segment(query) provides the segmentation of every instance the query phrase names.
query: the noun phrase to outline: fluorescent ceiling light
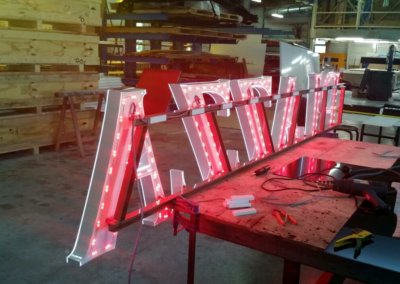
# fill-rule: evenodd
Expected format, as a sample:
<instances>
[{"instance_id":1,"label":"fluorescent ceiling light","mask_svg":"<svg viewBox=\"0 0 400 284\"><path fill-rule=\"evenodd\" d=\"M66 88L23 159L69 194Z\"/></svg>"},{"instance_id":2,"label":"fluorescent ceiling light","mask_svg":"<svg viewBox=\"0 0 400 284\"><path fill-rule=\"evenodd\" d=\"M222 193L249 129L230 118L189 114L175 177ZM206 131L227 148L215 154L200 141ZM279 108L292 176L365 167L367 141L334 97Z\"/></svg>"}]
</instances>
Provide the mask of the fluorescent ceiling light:
<instances>
[{"instance_id":1,"label":"fluorescent ceiling light","mask_svg":"<svg viewBox=\"0 0 400 284\"><path fill-rule=\"evenodd\" d=\"M356 42L367 43L392 43L392 41L385 40L375 39L364 39L360 41L356 41Z\"/></svg>"},{"instance_id":2,"label":"fluorescent ceiling light","mask_svg":"<svg viewBox=\"0 0 400 284\"><path fill-rule=\"evenodd\" d=\"M261 0L250 0L253 2L261 3L263 1Z\"/></svg>"},{"instance_id":3,"label":"fluorescent ceiling light","mask_svg":"<svg viewBox=\"0 0 400 284\"><path fill-rule=\"evenodd\" d=\"M277 18L283 18L284 16L282 14L272 13L271 16Z\"/></svg>"},{"instance_id":4,"label":"fluorescent ceiling light","mask_svg":"<svg viewBox=\"0 0 400 284\"><path fill-rule=\"evenodd\" d=\"M377 43L381 41L377 39L366 39L362 38L361 40L355 40L355 42L362 43Z\"/></svg>"},{"instance_id":5,"label":"fluorescent ceiling light","mask_svg":"<svg viewBox=\"0 0 400 284\"><path fill-rule=\"evenodd\" d=\"M292 69L292 67L287 67L289 68L285 68L281 70L281 74L285 74L291 71Z\"/></svg>"},{"instance_id":6,"label":"fluorescent ceiling light","mask_svg":"<svg viewBox=\"0 0 400 284\"><path fill-rule=\"evenodd\" d=\"M335 40L340 41L361 41L364 39L361 37L336 37Z\"/></svg>"},{"instance_id":7,"label":"fluorescent ceiling light","mask_svg":"<svg viewBox=\"0 0 400 284\"><path fill-rule=\"evenodd\" d=\"M388 40L376 39L369 38L355 37L338 37L334 39L337 41L351 41L357 43L390 43L392 42Z\"/></svg>"}]
</instances>

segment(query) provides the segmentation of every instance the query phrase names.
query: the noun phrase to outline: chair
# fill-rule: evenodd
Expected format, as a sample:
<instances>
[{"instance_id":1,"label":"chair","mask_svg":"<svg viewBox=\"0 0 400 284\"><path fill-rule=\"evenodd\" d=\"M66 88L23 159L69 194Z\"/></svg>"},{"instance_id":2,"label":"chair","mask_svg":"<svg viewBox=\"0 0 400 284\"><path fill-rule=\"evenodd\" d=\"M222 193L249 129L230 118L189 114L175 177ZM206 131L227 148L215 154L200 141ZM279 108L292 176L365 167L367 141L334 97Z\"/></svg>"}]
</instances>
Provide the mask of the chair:
<instances>
[{"instance_id":1,"label":"chair","mask_svg":"<svg viewBox=\"0 0 400 284\"><path fill-rule=\"evenodd\" d=\"M353 140L353 132L355 132L356 137L356 141L360 140L359 139L359 130L357 126L349 125L337 125L332 129L335 134L338 131L343 131L349 134L350 141L351 140Z\"/></svg>"},{"instance_id":2,"label":"chair","mask_svg":"<svg viewBox=\"0 0 400 284\"><path fill-rule=\"evenodd\" d=\"M151 115L159 113L165 113L167 109L172 97L171 92L169 88L169 84L177 83L180 77L181 71L177 70L146 69L145 69L141 75L136 86L138 88L146 89L146 94L144 98L144 107L145 115Z\"/></svg>"}]
</instances>

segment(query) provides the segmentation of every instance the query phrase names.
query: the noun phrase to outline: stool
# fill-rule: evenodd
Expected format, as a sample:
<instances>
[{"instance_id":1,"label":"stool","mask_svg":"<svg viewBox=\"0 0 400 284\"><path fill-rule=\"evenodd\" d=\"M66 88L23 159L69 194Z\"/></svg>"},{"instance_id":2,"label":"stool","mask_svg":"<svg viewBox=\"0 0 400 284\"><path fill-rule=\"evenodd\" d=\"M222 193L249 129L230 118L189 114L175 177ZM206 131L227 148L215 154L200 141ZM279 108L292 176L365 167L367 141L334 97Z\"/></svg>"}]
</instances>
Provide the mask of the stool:
<instances>
[{"instance_id":1,"label":"stool","mask_svg":"<svg viewBox=\"0 0 400 284\"><path fill-rule=\"evenodd\" d=\"M358 127L350 125L337 125L332 129L335 134L337 130L338 131L343 131L348 133L350 137L350 140L353 140L353 133L351 132L355 132L356 136L356 141L360 140L359 139L359 132Z\"/></svg>"},{"instance_id":2,"label":"stool","mask_svg":"<svg viewBox=\"0 0 400 284\"><path fill-rule=\"evenodd\" d=\"M67 109L71 110L70 111L74 129L76 141L82 158L85 154L83 146L81 133L76 112L74 105L74 97L90 96L97 95L98 99L96 113L93 126L93 132L95 135L97 128L98 124L100 120L102 101L103 102L106 90L102 89L97 89L93 90L66 91L55 92L55 97L62 97L63 101L59 119L55 142L55 150L58 151L60 147L61 138L62 138L63 127L65 119Z\"/></svg>"}]
</instances>

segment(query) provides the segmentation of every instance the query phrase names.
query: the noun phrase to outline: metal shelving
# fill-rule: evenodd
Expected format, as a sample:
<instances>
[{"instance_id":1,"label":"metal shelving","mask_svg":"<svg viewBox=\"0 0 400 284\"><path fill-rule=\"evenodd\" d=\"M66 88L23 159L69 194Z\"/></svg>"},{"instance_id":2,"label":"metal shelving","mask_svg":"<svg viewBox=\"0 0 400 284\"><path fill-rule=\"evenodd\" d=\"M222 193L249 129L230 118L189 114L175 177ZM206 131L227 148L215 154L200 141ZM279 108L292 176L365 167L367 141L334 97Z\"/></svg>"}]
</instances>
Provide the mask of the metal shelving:
<instances>
[{"instance_id":1,"label":"metal shelving","mask_svg":"<svg viewBox=\"0 0 400 284\"><path fill-rule=\"evenodd\" d=\"M118 69L114 63L121 67L121 62L124 63L124 83L128 85L133 85L140 70L141 65L159 67L167 65L172 62L171 58L162 56L154 56L157 54L149 54L143 55L137 48L138 44L145 44L145 49L165 51L163 45L168 42L171 48L178 50L191 50L195 53L199 54L203 49L204 44L222 43L225 44L236 44L239 40L247 38L245 34L238 34L233 31L225 31L214 29L217 27L230 27L237 26L242 18L238 15L222 13L218 15L211 11L196 9L181 7L183 8L163 9L136 9L130 12L123 12L109 13L108 9L104 18L102 33L101 37L104 44L101 49L102 71L106 73L110 70ZM114 24L119 22L119 26ZM139 27L137 23L141 23Z\"/></svg>"}]
</instances>

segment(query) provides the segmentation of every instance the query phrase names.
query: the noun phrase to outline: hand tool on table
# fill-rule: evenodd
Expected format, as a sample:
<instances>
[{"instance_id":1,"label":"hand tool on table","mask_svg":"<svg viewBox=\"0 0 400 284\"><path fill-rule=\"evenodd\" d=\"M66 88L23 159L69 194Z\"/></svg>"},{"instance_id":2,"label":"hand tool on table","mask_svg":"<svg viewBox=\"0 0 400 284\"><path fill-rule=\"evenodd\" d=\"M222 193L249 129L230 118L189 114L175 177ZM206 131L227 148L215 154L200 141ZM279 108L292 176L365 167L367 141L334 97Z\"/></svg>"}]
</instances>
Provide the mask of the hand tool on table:
<instances>
[{"instance_id":1,"label":"hand tool on table","mask_svg":"<svg viewBox=\"0 0 400 284\"><path fill-rule=\"evenodd\" d=\"M253 175L258 176L268 173L268 172L270 169L270 167L268 166L264 166L260 168L255 170Z\"/></svg>"},{"instance_id":2,"label":"hand tool on table","mask_svg":"<svg viewBox=\"0 0 400 284\"><path fill-rule=\"evenodd\" d=\"M352 234L349 235L341 238L335 241L334 249L335 251L355 246L354 253L354 258L356 258L360 255L362 247L372 242L373 234L370 232L365 230L359 229L355 229Z\"/></svg>"},{"instance_id":3,"label":"hand tool on table","mask_svg":"<svg viewBox=\"0 0 400 284\"><path fill-rule=\"evenodd\" d=\"M272 214L274 215L277 220L279 224L284 225L289 221L291 223L296 225L298 224L295 218L287 213L286 211L279 209L274 209Z\"/></svg>"}]
</instances>

